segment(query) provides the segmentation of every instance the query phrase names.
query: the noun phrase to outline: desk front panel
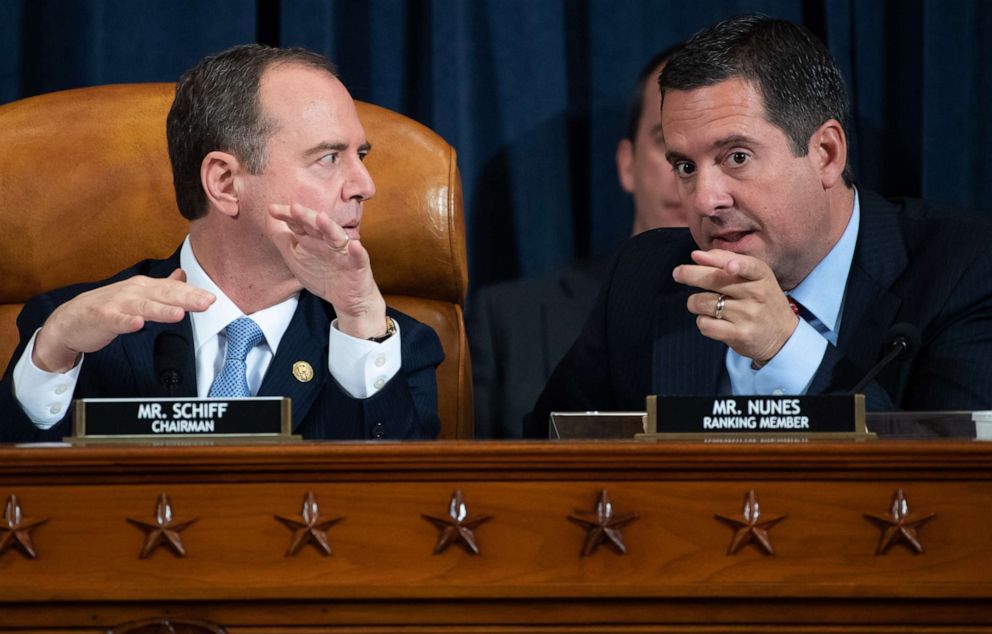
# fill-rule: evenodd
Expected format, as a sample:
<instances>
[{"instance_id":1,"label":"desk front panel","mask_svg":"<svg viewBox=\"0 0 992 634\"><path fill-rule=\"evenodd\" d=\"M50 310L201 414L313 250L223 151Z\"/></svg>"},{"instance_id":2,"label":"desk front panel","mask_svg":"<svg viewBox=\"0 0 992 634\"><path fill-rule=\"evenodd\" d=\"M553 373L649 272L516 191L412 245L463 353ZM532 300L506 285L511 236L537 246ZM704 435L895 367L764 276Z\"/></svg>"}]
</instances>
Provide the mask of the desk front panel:
<instances>
[{"instance_id":1,"label":"desk front panel","mask_svg":"<svg viewBox=\"0 0 992 634\"><path fill-rule=\"evenodd\" d=\"M788 628L782 631L862 631L873 626L935 627L937 631L992 631L992 446L974 442L887 442L733 446L621 443L515 443L305 444L288 446L0 448L0 501L16 496L23 520L47 519L26 531L37 557L29 558L12 533L0 561L0 627L93 626L99 631L132 620L172 615L208 620L238 632L308 626L307 632L419 626L431 631L522 631L555 626L565 631L741 631L740 627ZM436 554L441 532L425 515L447 518L454 493L461 492L468 534ZM867 516L890 517L896 491L902 491L907 516L883 553L878 553L886 523ZM298 528L275 517L304 522L301 506L310 493L319 517L290 555ZM162 493L168 496L172 518L145 558L140 556L159 512ZM604 490L613 509L613 527L593 514ZM611 528L589 538L588 521ZM325 554L314 532L324 535L331 554ZM179 545L168 543L170 525Z\"/></svg>"}]
</instances>

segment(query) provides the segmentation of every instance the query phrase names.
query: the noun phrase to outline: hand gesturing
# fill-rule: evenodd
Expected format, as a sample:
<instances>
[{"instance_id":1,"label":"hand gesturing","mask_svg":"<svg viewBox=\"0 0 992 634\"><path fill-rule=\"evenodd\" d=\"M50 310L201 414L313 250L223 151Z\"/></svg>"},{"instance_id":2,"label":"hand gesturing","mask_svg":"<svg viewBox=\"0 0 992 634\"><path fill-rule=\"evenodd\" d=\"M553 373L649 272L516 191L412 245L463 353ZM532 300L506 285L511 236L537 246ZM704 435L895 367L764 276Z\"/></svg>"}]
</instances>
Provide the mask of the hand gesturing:
<instances>
[{"instance_id":1,"label":"hand gesturing","mask_svg":"<svg viewBox=\"0 0 992 634\"><path fill-rule=\"evenodd\" d=\"M291 205L270 205L269 212L277 225L273 240L291 272L307 290L329 302L336 311L339 330L354 337L367 338L382 334L385 326L385 303L373 277L368 253L358 238L350 238L348 232L327 215L295 203Z\"/></svg>"},{"instance_id":2,"label":"hand gesturing","mask_svg":"<svg viewBox=\"0 0 992 634\"><path fill-rule=\"evenodd\" d=\"M691 256L695 264L677 266L673 272L673 278L680 283L709 291L692 294L687 301L687 309L697 316L697 327L704 336L725 343L743 357L751 358L759 367L774 357L791 336L798 324L798 320L771 269L762 261L756 258L718 249L707 251L694 251ZM721 296L723 298L721 311L717 311Z\"/></svg>"}]
</instances>

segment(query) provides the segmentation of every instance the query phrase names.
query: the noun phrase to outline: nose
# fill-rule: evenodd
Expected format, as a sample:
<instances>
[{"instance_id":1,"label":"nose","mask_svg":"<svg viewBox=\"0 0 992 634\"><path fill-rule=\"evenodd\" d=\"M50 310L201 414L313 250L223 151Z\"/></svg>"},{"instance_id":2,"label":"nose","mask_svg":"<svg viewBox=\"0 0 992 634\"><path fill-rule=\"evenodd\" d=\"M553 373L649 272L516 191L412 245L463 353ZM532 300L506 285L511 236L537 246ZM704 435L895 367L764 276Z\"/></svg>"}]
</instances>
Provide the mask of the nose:
<instances>
[{"instance_id":1,"label":"nose","mask_svg":"<svg viewBox=\"0 0 992 634\"><path fill-rule=\"evenodd\" d=\"M726 176L719 169L706 169L700 168L693 180L692 204L694 212L703 217L710 217L719 215L722 211L730 208L734 205L734 200L729 190Z\"/></svg>"},{"instance_id":2,"label":"nose","mask_svg":"<svg viewBox=\"0 0 992 634\"><path fill-rule=\"evenodd\" d=\"M342 195L345 200L353 200L364 201L370 199L375 195L376 191L375 185L364 162L356 156L352 157L351 166L347 175L346 181L342 191Z\"/></svg>"}]
</instances>

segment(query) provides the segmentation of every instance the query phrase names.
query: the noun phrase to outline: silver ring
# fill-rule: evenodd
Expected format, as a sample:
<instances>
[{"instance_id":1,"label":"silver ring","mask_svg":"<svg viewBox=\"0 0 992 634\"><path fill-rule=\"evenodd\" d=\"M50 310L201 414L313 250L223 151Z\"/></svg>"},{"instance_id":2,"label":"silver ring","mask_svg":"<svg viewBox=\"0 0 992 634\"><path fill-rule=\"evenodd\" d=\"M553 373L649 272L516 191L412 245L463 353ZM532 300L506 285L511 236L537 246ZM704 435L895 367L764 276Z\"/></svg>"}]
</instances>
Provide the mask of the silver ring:
<instances>
[{"instance_id":1,"label":"silver ring","mask_svg":"<svg viewBox=\"0 0 992 634\"><path fill-rule=\"evenodd\" d=\"M346 239L342 246L333 246L329 247L334 251L342 254L346 253L349 246L351 240L350 236L346 235Z\"/></svg>"},{"instance_id":2,"label":"silver ring","mask_svg":"<svg viewBox=\"0 0 992 634\"><path fill-rule=\"evenodd\" d=\"M725 307L725 297L723 294L719 294L715 305L714 318L718 320L723 319L723 315Z\"/></svg>"}]
</instances>

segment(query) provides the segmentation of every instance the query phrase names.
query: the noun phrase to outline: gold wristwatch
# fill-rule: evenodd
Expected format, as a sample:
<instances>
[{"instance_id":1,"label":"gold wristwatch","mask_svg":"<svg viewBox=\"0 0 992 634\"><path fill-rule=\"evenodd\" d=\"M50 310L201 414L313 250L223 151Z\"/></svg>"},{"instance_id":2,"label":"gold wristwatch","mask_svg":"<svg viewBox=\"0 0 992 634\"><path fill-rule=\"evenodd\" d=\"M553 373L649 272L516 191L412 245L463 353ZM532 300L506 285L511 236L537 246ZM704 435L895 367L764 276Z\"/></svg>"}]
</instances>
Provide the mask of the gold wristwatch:
<instances>
[{"instance_id":1,"label":"gold wristwatch","mask_svg":"<svg viewBox=\"0 0 992 634\"><path fill-rule=\"evenodd\" d=\"M381 343L388 339L397 332L396 324L387 314L386 319L386 332L382 335L368 338L368 340L377 343Z\"/></svg>"}]
</instances>

